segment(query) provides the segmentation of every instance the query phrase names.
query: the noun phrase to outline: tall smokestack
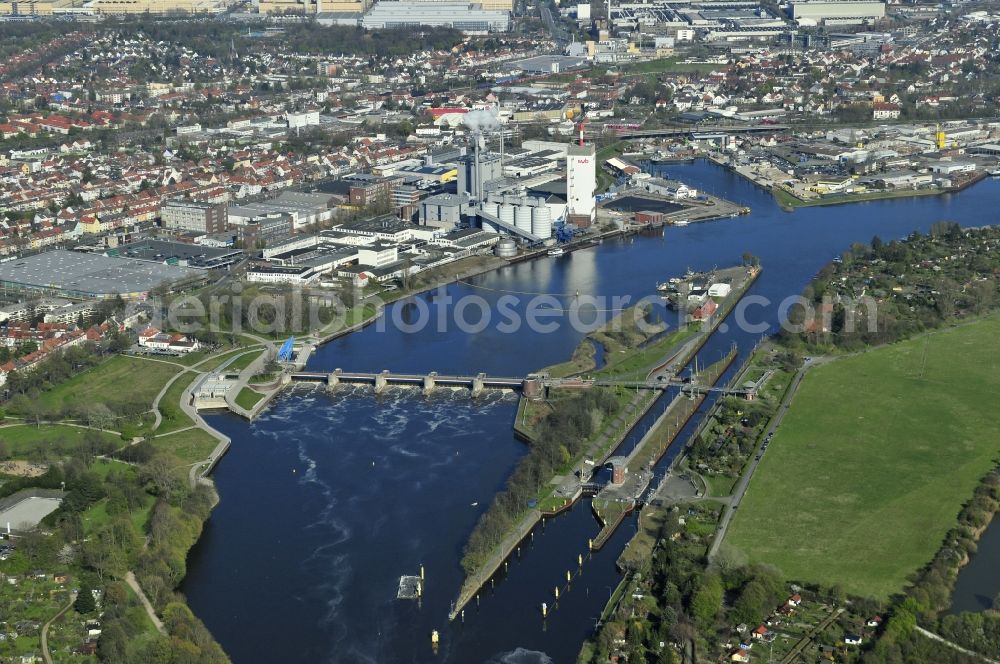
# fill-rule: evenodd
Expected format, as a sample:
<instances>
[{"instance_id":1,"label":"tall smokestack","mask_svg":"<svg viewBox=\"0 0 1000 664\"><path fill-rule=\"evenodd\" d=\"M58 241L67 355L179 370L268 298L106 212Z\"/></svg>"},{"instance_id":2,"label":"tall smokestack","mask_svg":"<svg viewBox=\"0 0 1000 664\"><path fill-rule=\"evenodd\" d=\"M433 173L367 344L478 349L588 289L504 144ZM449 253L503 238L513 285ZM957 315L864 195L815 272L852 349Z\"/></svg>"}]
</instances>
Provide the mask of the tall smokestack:
<instances>
[{"instance_id":1,"label":"tall smokestack","mask_svg":"<svg viewBox=\"0 0 1000 664\"><path fill-rule=\"evenodd\" d=\"M474 145L474 160L473 187L472 196L477 201L481 200L482 181L480 155L480 139L481 133L479 129L475 129L472 134Z\"/></svg>"}]
</instances>

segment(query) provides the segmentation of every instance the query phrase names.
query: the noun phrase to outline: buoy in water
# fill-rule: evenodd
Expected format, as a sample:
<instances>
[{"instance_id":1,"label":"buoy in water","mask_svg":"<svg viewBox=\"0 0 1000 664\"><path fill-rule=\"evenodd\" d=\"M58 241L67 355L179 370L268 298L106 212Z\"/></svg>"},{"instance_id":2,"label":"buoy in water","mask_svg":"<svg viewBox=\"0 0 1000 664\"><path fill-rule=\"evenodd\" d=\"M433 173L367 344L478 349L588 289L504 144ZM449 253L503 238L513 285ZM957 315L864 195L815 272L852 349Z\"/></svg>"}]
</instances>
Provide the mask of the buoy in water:
<instances>
[{"instance_id":1,"label":"buoy in water","mask_svg":"<svg viewBox=\"0 0 1000 664\"><path fill-rule=\"evenodd\" d=\"M439 634L437 630L433 630L431 634L431 641L433 645L437 645L439 642Z\"/></svg>"}]
</instances>

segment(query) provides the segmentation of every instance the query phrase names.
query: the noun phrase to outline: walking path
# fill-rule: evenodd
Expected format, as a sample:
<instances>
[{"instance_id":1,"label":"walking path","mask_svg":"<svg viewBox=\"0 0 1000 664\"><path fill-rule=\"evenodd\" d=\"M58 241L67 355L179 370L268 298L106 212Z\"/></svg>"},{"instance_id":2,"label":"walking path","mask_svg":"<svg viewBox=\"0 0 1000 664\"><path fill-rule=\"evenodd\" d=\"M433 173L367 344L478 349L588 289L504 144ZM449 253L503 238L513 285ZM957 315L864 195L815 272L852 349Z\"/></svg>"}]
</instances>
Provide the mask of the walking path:
<instances>
[{"instance_id":1,"label":"walking path","mask_svg":"<svg viewBox=\"0 0 1000 664\"><path fill-rule=\"evenodd\" d=\"M42 627L40 639L42 655L45 664L52 664L52 659L49 652L47 639L48 637L48 631L52 623L58 619L68 611L72 607L76 596L72 596L67 604L54 616L47 621Z\"/></svg>"},{"instance_id":2,"label":"walking path","mask_svg":"<svg viewBox=\"0 0 1000 664\"><path fill-rule=\"evenodd\" d=\"M926 637L946 645L953 649L970 657L977 658L988 664L1000 664L1000 661L988 657L979 653L967 649L934 633L919 626L916 626L916 630L921 634Z\"/></svg>"},{"instance_id":3,"label":"walking path","mask_svg":"<svg viewBox=\"0 0 1000 664\"><path fill-rule=\"evenodd\" d=\"M125 580L131 589L135 592L148 616L158 631L162 634L167 634L166 630L162 622L156 614L154 609L151 603L138 583L133 571L128 571L126 575Z\"/></svg>"}]
</instances>

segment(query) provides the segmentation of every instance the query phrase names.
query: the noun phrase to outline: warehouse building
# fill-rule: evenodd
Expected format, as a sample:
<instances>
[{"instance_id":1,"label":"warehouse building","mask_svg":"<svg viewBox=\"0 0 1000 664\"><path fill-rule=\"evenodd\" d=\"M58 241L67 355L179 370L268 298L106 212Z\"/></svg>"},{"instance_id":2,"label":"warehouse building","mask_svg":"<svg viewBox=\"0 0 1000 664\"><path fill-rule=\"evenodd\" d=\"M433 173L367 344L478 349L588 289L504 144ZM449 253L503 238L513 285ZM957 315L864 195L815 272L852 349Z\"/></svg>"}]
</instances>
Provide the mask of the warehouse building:
<instances>
[{"instance_id":1,"label":"warehouse building","mask_svg":"<svg viewBox=\"0 0 1000 664\"><path fill-rule=\"evenodd\" d=\"M224 268L237 263L242 257L242 251L230 248L217 248L194 244L147 239L127 244L106 251L108 256L132 259L168 265L176 265L204 270Z\"/></svg>"},{"instance_id":2,"label":"warehouse building","mask_svg":"<svg viewBox=\"0 0 1000 664\"><path fill-rule=\"evenodd\" d=\"M790 7L791 17L796 20L803 19L810 19L818 22L830 19L862 18L867 19L879 19L885 16L885 2L869 0L798 0L791 3Z\"/></svg>"},{"instance_id":3,"label":"warehouse building","mask_svg":"<svg viewBox=\"0 0 1000 664\"><path fill-rule=\"evenodd\" d=\"M139 299L148 295L149 291L160 285L192 284L204 280L203 273L184 267L125 258L80 253L63 250L55 250L0 264L0 291L7 294L51 295L75 299L110 298L119 295L126 299Z\"/></svg>"},{"instance_id":4,"label":"warehouse building","mask_svg":"<svg viewBox=\"0 0 1000 664\"><path fill-rule=\"evenodd\" d=\"M255 222L259 218L275 214L285 214L291 218L294 231L308 225L332 220L335 214L336 197L326 193L312 193L285 191L275 198L263 201L230 206L228 210L229 224L236 227Z\"/></svg>"},{"instance_id":5,"label":"warehouse building","mask_svg":"<svg viewBox=\"0 0 1000 664\"><path fill-rule=\"evenodd\" d=\"M482 4L471 4L467 2L422 2L409 0L379 2L363 17L361 24L366 29L380 29L418 26L449 27L467 33L477 34L508 31L510 27L510 14L505 11L483 9Z\"/></svg>"}]
</instances>

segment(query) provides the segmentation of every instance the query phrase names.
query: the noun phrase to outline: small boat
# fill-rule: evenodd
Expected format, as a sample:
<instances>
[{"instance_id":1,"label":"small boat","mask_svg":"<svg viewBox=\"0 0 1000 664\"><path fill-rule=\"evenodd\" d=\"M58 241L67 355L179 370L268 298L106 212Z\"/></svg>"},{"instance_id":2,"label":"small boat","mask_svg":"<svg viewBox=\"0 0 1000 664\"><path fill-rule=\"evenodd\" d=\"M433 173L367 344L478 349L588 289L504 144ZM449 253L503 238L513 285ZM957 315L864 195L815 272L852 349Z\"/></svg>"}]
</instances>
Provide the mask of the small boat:
<instances>
[{"instance_id":1,"label":"small boat","mask_svg":"<svg viewBox=\"0 0 1000 664\"><path fill-rule=\"evenodd\" d=\"M477 502L472 502L471 505L473 507L477 507L479 503L476 501Z\"/></svg>"},{"instance_id":2,"label":"small boat","mask_svg":"<svg viewBox=\"0 0 1000 664\"><path fill-rule=\"evenodd\" d=\"M988 174L992 177L1000 177L1000 169L996 169L996 170L989 171Z\"/></svg>"},{"instance_id":3,"label":"small boat","mask_svg":"<svg viewBox=\"0 0 1000 664\"><path fill-rule=\"evenodd\" d=\"M689 225L690 222L687 220L680 219L682 220L678 220L673 223L674 226L685 226Z\"/></svg>"},{"instance_id":4,"label":"small boat","mask_svg":"<svg viewBox=\"0 0 1000 664\"><path fill-rule=\"evenodd\" d=\"M547 251L547 256L560 256L564 254L564 250L560 247L555 247Z\"/></svg>"}]
</instances>

